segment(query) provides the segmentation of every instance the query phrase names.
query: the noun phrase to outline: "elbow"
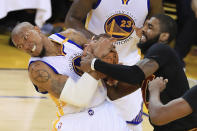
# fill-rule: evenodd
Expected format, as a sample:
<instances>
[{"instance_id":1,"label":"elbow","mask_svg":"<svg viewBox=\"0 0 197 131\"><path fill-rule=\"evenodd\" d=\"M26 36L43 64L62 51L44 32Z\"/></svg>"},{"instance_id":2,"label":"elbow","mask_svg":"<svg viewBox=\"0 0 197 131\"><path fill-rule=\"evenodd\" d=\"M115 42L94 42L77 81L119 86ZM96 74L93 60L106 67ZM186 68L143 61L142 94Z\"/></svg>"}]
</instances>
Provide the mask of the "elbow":
<instances>
[{"instance_id":1,"label":"elbow","mask_svg":"<svg viewBox=\"0 0 197 131\"><path fill-rule=\"evenodd\" d=\"M72 21L70 18L66 18L64 24L66 28L68 28L72 26L72 23L71 25Z\"/></svg>"},{"instance_id":2,"label":"elbow","mask_svg":"<svg viewBox=\"0 0 197 131\"><path fill-rule=\"evenodd\" d=\"M81 18L79 18L71 14L68 14L65 19L64 24L66 28L73 28L78 27L76 25L80 24L78 23L83 24Z\"/></svg>"},{"instance_id":3,"label":"elbow","mask_svg":"<svg viewBox=\"0 0 197 131\"><path fill-rule=\"evenodd\" d=\"M165 107L162 107L156 110L152 111L152 114L150 110L150 117L151 123L157 126L161 126L167 124L168 122L166 118L166 116L168 116L168 114L166 114L166 112L164 108Z\"/></svg>"},{"instance_id":4,"label":"elbow","mask_svg":"<svg viewBox=\"0 0 197 131\"><path fill-rule=\"evenodd\" d=\"M167 124L158 117L151 117L150 120L151 118L151 123L157 126L161 126Z\"/></svg>"},{"instance_id":5,"label":"elbow","mask_svg":"<svg viewBox=\"0 0 197 131\"><path fill-rule=\"evenodd\" d=\"M74 16L70 15L72 14L67 14L67 15L64 22L66 28L70 28L68 27L72 28L73 26L73 22L74 24L75 20Z\"/></svg>"}]
</instances>

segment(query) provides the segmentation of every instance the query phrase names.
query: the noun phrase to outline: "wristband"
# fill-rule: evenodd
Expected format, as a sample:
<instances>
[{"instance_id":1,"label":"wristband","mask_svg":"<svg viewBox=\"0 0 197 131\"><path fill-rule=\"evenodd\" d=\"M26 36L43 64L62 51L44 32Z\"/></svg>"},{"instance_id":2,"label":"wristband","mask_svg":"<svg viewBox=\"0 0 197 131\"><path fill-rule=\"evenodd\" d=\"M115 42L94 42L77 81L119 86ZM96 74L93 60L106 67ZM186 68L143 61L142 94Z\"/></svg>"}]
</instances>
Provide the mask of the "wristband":
<instances>
[{"instance_id":1,"label":"wristband","mask_svg":"<svg viewBox=\"0 0 197 131\"><path fill-rule=\"evenodd\" d=\"M91 63L91 69L94 70L95 70L94 66L95 62L97 59L98 58L94 58Z\"/></svg>"}]
</instances>

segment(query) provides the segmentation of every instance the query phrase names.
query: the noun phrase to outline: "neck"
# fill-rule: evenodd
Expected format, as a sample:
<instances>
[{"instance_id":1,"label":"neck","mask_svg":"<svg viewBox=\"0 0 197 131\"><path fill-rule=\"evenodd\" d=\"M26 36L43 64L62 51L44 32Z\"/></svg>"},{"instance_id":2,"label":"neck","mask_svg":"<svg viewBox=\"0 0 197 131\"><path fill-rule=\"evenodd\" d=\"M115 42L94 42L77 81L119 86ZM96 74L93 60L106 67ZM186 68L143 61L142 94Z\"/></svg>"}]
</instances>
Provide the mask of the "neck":
<instances>
[{"instance_id":1,"label":"neck","mask_svg":"<svg viewBox=\"0 0 197 131\"><path fill-rule=\"evenodd\" d=\"M46 52L45 51L45 56L56 56L61 55L61 45L57 44L58 43L53 42L46 37L44 37L43 41L45 50Z\"/></svg>"}]
</instances>

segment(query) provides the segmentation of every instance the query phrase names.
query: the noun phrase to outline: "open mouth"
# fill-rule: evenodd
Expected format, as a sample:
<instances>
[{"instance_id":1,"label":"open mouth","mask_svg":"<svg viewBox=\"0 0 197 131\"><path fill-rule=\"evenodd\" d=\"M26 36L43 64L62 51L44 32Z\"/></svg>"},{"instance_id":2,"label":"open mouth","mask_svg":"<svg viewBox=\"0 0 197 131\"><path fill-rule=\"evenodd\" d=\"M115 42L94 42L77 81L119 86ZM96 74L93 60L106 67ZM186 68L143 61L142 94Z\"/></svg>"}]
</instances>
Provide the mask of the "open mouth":
<instances>
[{"instance_id":1,"label":"open mouth","mask_svg":"<svg viewBox=\"0 0 197 131\"><path fill-rule=\"evenodd\" d=\"M31 51L34 52L36 49L36 45L34 45Z\"/></svg>"}]
</instances>

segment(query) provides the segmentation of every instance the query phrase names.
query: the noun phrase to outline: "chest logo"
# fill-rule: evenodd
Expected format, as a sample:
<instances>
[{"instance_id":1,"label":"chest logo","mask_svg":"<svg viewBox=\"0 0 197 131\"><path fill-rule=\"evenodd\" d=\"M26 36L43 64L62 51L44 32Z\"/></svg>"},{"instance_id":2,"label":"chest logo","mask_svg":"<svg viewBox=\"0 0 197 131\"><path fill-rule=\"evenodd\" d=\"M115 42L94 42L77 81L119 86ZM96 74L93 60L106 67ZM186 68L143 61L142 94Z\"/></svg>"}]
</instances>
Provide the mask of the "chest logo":
<instances>
[{"instance_id":1,"label":"chest logo","mask_svg":"<svg viewBox=\"0 0 197 131\"><path fill-rule=\"evenodd\" d=\"M83 73L80 69L80 66L81 56L78 56L74 58L72 62L72 66L74 70L74 72L81 76Z\"/></svg>"},{"instance_id":2,"label":"chest logo","mask_svg":"<svg viewBox=\"0 0 197 131\"><path fill-rule=\"evenodd\" d=\"M125 14L116 14L108 18L106 22L105 23L104 28L106 33L113 37L117 38L118 40L122 40L127 38L132 34L134 30L132 26L133 25L135 24L133 19L129 16Z\"/></svg>"}]
</instances>

